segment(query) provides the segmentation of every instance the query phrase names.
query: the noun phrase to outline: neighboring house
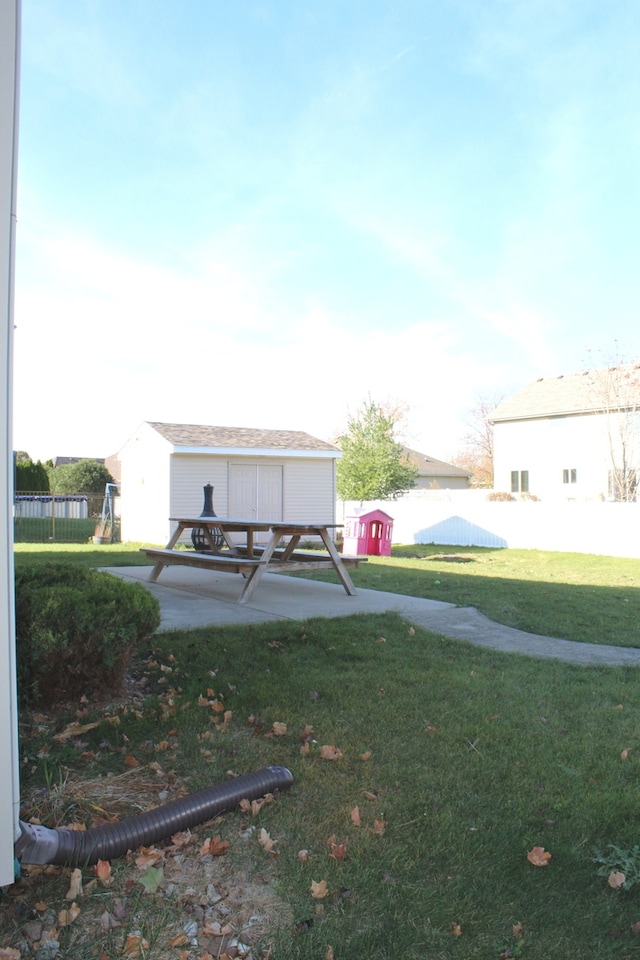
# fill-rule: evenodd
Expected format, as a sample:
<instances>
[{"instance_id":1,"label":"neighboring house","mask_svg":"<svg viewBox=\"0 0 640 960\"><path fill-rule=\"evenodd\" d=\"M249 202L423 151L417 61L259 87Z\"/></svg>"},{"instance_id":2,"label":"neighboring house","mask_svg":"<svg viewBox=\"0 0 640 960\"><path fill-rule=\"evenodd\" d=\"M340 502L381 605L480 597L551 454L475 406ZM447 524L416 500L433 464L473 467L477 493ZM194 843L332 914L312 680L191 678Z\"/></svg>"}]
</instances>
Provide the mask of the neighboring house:
<instances>
[{"instance_id":1,"label":"neighboring house","mask_svg":"<svg viewBox=\"0 0 640 960\"><path fill-rule=\"evenodd\" d=\"M411 449L404 446L403 454L418 472L414 489L468 489L471 475L468 471Z\"/></svg>"},{"instance_id":2,"label":"neighboring house","mask_svg":"<svg viewBox=\"0 0 640 960\"><path fill-rule=\"evenodd\" d=\"M121 466L121 535L123 540L154 543L167 543L171 530L170 517L198 516L203 509L205 484L212 484L214 511L220 516L308 522L334 522L336 498L336 460L342 455L335 446L303 432L144 422L118 453Z\"/></svg>"},{"instance_id":3,"label":"neighboring house","mask_svg":"<svg viewBox=\"0 0 640 960\"><path fill-rule=\"evenodd\" d=\"M537 380L498 406L489 419L494 426L494 488L516 494L534 495L542 499L591 500L634 500L639 496L638 483L640 479L640 365L625 365L612 368Z\"/></svg>"}]
</instances>

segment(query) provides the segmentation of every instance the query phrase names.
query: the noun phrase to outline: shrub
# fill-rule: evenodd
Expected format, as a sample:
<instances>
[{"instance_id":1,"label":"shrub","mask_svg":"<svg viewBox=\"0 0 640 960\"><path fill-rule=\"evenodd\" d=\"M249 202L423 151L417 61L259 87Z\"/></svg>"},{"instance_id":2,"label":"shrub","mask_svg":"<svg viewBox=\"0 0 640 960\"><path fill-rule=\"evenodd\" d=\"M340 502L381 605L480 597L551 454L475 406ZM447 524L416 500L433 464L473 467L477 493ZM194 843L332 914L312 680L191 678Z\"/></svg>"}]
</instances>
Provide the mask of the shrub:
<instances>
[{"instance_id":1,"label":"shrub","mask_svg":"<svg viewBox=\"0 0 640 960\"><path fill-rule=\"evenodd\" d=\"M131 656L139 644L151 635L160 623L159 603L142 585L127 583L111 575L72 564L59 562L33 565L16 571L16 619L18 686L21 701L26 704L48 706L85 695L91 699L121 691Z\"/></svg>"},{"instance_id":2,"label":"shrub","mask_svg":"<svg viewBox=\"0 0 640 960\"><path fill-rule=\"evenodd\" d=\"M489 501L515 501L515 497L511 494L507 492L497 491L492 491L487 494L486 499Z\"/></svg>"}]
</instances>

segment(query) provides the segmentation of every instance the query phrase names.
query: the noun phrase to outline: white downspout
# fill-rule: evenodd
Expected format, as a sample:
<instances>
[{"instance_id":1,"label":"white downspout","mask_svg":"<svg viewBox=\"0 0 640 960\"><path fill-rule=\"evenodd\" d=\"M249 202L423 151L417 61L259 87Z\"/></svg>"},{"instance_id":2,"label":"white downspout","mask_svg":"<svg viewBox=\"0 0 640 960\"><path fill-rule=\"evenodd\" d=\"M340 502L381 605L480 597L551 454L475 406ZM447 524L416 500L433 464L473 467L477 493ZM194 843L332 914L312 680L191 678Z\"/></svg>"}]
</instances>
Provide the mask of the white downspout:
<instances>
[{"instance_id":1,"label":"white downspout","mask_svg":"<svg viewBox=\"0 0 640 960\"><path fill-rule=\"evenodd\" d=\"M14 882L14 844L20 835L19 818L19 767L16 680L13 548L13 449L12 426L13 315L18 119L20 8L20 0L0 0L0 773L3 783L0 793L0 887Z\"/></svg>"}]
</instances>

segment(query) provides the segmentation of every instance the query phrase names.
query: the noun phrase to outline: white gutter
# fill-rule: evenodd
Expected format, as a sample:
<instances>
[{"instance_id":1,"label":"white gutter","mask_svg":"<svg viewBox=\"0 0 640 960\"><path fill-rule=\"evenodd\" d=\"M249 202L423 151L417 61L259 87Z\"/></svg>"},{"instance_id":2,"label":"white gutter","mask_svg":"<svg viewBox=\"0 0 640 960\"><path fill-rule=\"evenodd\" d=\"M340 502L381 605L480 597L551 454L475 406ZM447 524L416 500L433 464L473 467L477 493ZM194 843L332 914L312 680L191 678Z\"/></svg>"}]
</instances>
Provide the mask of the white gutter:
<instances>
[{"instance_id":1,"label":"white gutter","mask_svg":"<svg viewBox=\"0 0 640 960\"><path fill-rule=\"evenodd\" d=\"M19 769L16 678L13 546L13 463L12 406L14 258L15 242L19 69L20 0L0 0L0 379L3 383L0 387L0 770L3 780L0 796L0 887L14 882L14 844L20 835L19 818Z\"/></svg>"},{"instance_id":2,"label":"white gutter","mask_svg":"<svg viewBox=\"0 0 640 960\"><path fill-rule=\"evenodd\" d=\"M253 457L323 459L338 459L343 456L340 450L315 450L276 448L256 448L248 446L233 447L191 446L173 445L173 454L207 455L226 456L230 457L235 456L246 458Z\"/></svg>"}]
</instances>

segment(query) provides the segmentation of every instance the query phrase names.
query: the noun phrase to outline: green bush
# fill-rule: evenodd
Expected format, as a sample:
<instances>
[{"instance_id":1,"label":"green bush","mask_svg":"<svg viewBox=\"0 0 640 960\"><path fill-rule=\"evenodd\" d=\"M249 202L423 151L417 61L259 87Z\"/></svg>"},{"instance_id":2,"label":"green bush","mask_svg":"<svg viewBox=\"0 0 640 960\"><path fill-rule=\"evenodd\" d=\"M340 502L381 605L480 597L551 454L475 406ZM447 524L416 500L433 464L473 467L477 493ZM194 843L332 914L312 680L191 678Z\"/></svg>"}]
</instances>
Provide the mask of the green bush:
<instances>
[{"instance_id":1,"label":"green bush","mask_svg":"<svg viewBox=\"0 0 640 960\"><path fill-rule=\"evenodd\" d=\"M141 642L150 637L160 622L159 603L142 585L127 583L111 575L69 563L58 562L21 567L16 572L16 619L18 686L21 701L26 704L48 706L85 696L95 700L121 691L131 656Z\"/></svg>"}]
</instances>

